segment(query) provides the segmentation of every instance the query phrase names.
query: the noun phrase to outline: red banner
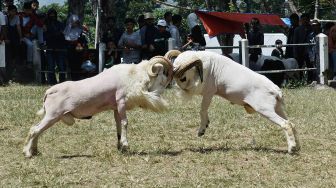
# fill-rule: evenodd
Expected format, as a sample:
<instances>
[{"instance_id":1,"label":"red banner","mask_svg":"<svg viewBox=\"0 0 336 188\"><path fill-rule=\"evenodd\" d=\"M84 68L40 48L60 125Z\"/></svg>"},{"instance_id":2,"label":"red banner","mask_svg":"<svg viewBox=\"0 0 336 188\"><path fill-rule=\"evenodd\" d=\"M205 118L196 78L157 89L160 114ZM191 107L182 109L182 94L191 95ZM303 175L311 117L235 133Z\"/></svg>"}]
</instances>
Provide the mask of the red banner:
<instances>
[{"instance_id":1,"label":"red banner","mask_svg":"<svg viewBox=\"0 0 336 188\"><path fill-rule=\"evenodd\" d=\"M224 33L238 34L243 35L244 33L244 23L249 23L252 18L258 18L261 24L268 25L272 25L287 26L281 19L278 15L270 14L259 14L235 13L215 12L211 12L195 11L200 20L202 21L203 25L207 32L211 37Z\"/></svg>"}]
</instances>

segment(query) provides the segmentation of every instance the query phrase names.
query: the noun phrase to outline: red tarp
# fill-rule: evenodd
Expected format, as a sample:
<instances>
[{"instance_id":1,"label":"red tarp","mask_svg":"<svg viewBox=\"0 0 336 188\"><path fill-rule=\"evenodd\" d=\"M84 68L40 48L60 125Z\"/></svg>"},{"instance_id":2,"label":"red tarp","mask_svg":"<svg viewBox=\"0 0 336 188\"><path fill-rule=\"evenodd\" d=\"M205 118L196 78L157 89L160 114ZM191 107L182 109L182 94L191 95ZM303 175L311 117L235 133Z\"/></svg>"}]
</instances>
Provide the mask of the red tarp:
<instances>
[{"instance_id":1,"label":"red tarp","mask_svg":"<svg viewBox=\"0 0 336 188\"><path fill-rule=\"evenodd\" d=\"M238 34L243 35L244 33L244 23L249 23L252 18L258 18L261 24L270 25L275 25L286 26L279 16L271 14L263 14L235 13L215 12L211 12L195 11L197 15L202 22L204 27L209 35L211 37L215 36L219 34L226 33Z\"/></svg>"}]
</instances>

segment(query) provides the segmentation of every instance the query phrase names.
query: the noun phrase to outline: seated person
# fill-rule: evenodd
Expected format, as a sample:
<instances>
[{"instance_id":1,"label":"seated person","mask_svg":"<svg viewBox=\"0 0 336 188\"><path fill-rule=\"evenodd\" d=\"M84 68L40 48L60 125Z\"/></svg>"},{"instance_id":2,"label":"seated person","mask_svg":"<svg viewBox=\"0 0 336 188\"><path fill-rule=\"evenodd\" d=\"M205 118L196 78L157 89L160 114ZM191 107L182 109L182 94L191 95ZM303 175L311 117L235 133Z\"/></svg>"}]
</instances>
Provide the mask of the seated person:
<instances>
[{"instance_id":1,"label":"seated person","mask_svg":"<svg viewBox=\"0 0 336 188\"><path fill-rule=\"evenodd\" d=\"M282 41L279 39L278 38L275 42L276 48L272 51L271 56L273 56L277 57L281 59L284 57L284 53L282 49Z\"/></svg>"}]
</instances>

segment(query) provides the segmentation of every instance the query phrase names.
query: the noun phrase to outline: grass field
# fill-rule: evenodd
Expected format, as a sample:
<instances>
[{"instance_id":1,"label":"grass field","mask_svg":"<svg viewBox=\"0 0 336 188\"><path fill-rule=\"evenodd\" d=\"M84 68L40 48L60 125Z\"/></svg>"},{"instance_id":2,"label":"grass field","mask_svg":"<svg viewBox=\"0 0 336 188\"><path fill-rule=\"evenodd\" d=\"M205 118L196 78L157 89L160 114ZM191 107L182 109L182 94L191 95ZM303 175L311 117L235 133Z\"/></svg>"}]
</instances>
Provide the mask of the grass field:
<instances>
[{"instance_id":1,"label":"grass field","mask_svg":"<svg viewBox=\"0 0 336 188\"><path fill-rule=\"evenodd\" d=\"M41 119L34 114L42 106L42 97L47 87L12 85L8 87L0 87L0 187L336 187L336 93L335 89L318 90L311 88L283 89L288 116L297 127L301 144L301 151L296 155L286 154L287 145L283 131L273 124L256 114L247 116L243 108L218 98L214 99L209 111L211 124L204 137L197 137L197 129L200 121L199 116L200 97L195 97L186 104L175 98L173 89L167 90L165 96L170 103L169 112L157 114L139 109L128 112L129 123L128 136L130 151L123 154L116 149L116 130L112 112L105 112L94 116L92 120L79 120L73 127L59 123L45 132L39 139L39 150L41 154L31 159L25 159L22 153L23 143L30 127Z\"/></svg>"}]
</instances>

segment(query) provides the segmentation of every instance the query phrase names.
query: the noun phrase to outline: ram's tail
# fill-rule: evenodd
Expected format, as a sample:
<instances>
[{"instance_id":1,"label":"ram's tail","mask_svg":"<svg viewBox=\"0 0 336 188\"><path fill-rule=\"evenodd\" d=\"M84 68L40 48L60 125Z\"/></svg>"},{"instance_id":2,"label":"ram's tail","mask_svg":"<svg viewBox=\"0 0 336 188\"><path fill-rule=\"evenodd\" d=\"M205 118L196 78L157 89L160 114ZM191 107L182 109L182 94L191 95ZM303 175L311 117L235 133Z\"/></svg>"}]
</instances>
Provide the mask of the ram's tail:
<instances>
[{"instance_id":1,"label":"ram's tail","mask_svg":"<svg viewBox=\"0 0 336 188\"><path fill-rule=\"evenodd\" d=\"M45 111L45 106L44 105L45 99L46 101L47 94L45 94L43 100L43 105L41 109L37 112L35 113L40 116L44 115Z\"/></svg>"}]
</instances>

